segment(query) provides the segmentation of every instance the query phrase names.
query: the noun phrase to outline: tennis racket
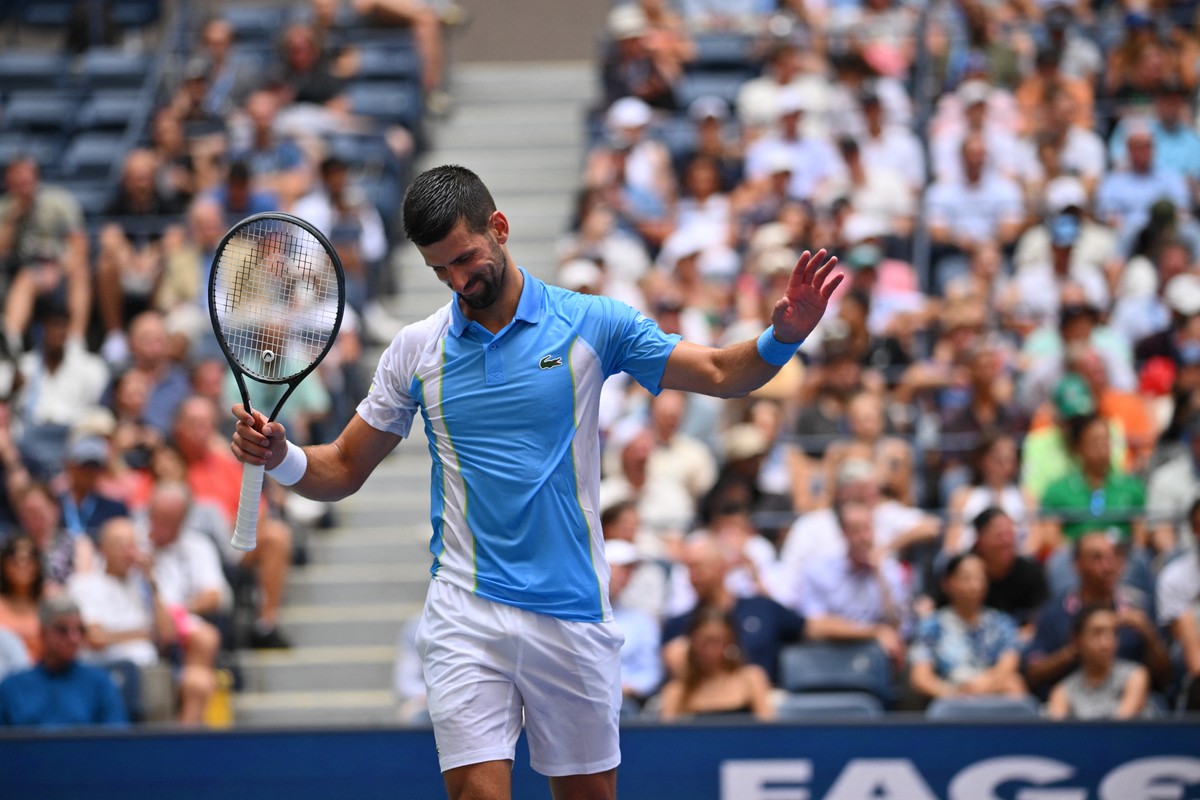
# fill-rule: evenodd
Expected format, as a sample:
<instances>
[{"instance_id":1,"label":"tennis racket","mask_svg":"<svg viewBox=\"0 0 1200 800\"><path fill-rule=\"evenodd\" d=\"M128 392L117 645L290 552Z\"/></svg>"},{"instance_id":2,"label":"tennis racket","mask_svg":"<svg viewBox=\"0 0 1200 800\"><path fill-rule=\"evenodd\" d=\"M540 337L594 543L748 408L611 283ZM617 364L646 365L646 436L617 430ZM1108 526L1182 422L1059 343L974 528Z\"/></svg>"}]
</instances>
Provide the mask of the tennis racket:
<instances>
[{"instance_id":1,"label":"tennis racket","mask_svg":"<svg viewBox=\"0 0 1200 800\"><path fill-rule=\"evenodd\" d=\"M315 227L298 218L280 213L262 213L248 217L229 230L216 249L209 280L209 312L217 340L232 369L247 413L252 408L245 378L268 384L288 384L268 418L273 421L289 396L326 355L337 336L344 313L345 280L342 265L332 245ZM254 550L264 466L245 464L232 546L241 551Z\"/></svg>"}]
</instances>

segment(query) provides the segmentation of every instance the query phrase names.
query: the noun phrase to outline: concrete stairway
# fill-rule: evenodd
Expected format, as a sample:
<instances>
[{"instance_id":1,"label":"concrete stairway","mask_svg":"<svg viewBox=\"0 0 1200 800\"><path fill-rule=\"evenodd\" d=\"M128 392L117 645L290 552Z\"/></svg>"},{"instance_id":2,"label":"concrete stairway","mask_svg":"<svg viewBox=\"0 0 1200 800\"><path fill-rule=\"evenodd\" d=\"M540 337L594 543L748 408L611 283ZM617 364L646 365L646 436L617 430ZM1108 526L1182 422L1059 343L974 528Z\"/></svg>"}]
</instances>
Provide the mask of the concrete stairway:
<instances>
[{"instance_id":1,"label":"concrete stairway","mask_svg":"<svg viewBox=\"0 0 1200 800\"><path fill-rule=\"evenodd\" d=\"M419 613L428 580L429 455L418 427L416 440L405 441L377 470L359 493L337 505L337 527L313 533L310 539L310 563L293 571L281 621L295 647L285 651L246 651L238 654L245 685L234 699L236 724L252 726L332 725L389 725L398 723L392 677L400 628ZM431 146L419 168L454 162L475 170L488 184L511 225L510 250L518 263L545 280L553 275L553 246L566 229L582 169L585 112L595 93L594 65L586 62L456 65L452 88L456 109L447 120L432 123ZM413 247L400 247L396 261L399 295L387 304L398 326L425 317L449 298L446 288L436 281ZM381 348L373 348L367 355L372 370Z\"/></svg>"}]
</instances>

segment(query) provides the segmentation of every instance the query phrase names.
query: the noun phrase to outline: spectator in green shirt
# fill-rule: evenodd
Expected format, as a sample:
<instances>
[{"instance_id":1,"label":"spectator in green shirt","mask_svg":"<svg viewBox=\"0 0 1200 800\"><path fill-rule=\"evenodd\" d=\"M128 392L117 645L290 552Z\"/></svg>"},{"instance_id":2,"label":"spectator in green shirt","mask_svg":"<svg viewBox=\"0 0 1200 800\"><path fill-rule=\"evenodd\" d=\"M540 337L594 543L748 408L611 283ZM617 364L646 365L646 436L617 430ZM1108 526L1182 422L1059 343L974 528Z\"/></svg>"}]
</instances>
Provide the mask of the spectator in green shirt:
<instances>
[{"instance_id":1,"label":"spectator in green shirt","mask_svg":"<svg viewBox=\"0 0 1200 800\"><path fill-rule=\"evenodd\" d=\"M1041 502L1044 514L1057 520L1056 532L1050 538L1060 541L1064 538L1074 540L1086 532L1097 530L1114 530L1127 543L1142 544L1144 540L1143 515L1145 504L1145 488L1141 480L1113 465L1109 422L1094 414L1070 419L1066 426L1067 442L1074 462L1066 475L1050 483Z\"/></svg>"}]
</instances>

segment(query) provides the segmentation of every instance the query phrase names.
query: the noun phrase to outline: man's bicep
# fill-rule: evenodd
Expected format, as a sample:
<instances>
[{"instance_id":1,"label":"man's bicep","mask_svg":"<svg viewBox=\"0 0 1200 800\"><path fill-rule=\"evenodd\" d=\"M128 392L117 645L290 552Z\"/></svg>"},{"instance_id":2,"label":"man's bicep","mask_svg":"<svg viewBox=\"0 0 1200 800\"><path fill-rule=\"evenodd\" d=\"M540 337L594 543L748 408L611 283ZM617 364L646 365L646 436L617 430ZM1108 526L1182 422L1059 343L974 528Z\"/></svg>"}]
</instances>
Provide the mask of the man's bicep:
<instances>
[{"instance_id":1,"label":"man's bicep","mask_svg":"<svg viewBox=\"0 0 1200 800\"><path fill-rule=\"evenodd\" d=\"M662 389L673 389L691 392L708 393L715 382L716 368L714 357L715 349L681 340L673 349L664 367L661 383Z\"/></svg>"}]
</instances>

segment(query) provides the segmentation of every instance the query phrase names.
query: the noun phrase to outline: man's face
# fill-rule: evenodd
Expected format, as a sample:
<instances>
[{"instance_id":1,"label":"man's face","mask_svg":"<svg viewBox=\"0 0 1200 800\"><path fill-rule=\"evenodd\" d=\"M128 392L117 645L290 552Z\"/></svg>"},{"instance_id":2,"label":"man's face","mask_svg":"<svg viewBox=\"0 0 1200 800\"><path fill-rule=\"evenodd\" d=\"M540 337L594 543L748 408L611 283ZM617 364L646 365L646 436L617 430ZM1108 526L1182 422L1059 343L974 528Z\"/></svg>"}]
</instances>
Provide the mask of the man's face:
<instances>
[{"instance_id":1,"label":"man's face","mask_svg":"<svg viewBox=\"0 0 1200 800\"><path fill-rule=\"evenodd\" d=\"M1079 545L1079 552L1075 562L1080 577L1081 585L1097 593L1111 594L1115 589L1121 573L1122 561L1117 545L1102 533L1091 533L1084 536Z\"/></svg>"},{"instance_id":2,"label":"man's face","mask_svg":"<svg viewBox=\"0 0 1200 800\"><path fill-rule=\"evenodd\" d=\"M508 263L502 243L507 234L507 222L499 212L495 212L487 230L478 234L468 230L466 223L460 220L448 235L440 241L418 249L439 280L452 290L470 309L483 310L492 306L500 296L504 287Z\"/></svg>"},{"instance_id":3,"label":"man's face","mask_svg":"<svg viewBox=\"0 0 1200 800\"><path fill-rule=\"evenodd\" d=\"M66 665L76 660L83 642L83 623L79 614L63 614L54 618L43 630L44 657L47 664L54 666Z\"/></svg>"},{"instance_id":4,"label":"man's face","mask_svg":"<svg viewBox=\"0 0 1200 800\"><path fill-rule=\"evenodd\" d=\"M856 563L867 563L874 545L874 527L871 513L865 505L859 504L853 504L843 509L841 516L841 525L843 534L846 540L849 557Z\"/></svg>"},{"instance_id":5,"label":"man's face","mask_svg":"<svg viewBox=\"0 0 1200 800\"><path fill-rule=\"evenodd\" d=\"M1127 149L1130 165L1135 172L1143 173L1150 171L1154 154L1153 141L1149 133L1139 132L1130 136L1127 141Z\"/></svg>"},{"instance_id":6,"label":"man's face","mask_svg":"<svg viewBox=\"0 0 1200 800\"><path fill-rule=\"evenodd\" d=\"M983 530L977 532L977 544L976 549L986 565L992 568L1005 569L1016 557L1016 534L1015 525L1010 517L1003 513L994 517Z\"/></svg>"}]
</instances>

